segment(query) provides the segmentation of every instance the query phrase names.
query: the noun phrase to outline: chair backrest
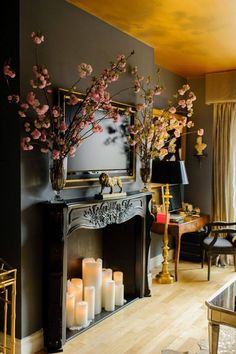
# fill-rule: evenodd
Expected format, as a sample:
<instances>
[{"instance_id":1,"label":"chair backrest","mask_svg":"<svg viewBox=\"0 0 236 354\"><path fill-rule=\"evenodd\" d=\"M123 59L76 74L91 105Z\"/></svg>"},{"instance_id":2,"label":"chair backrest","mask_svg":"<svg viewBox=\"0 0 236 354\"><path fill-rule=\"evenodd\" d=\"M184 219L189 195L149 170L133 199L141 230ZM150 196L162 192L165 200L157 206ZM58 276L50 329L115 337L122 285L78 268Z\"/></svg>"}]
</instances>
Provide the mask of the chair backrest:
<instances>
[{"instance_id":1,"label":"chair backrest","mask_svg":"<svg viewBox=\"0 0 236 354\"><path fill-rule=\"evenodd\" d=\"M202 245L202 269L204 264L205 255L206 253L208 260L208 282L210 279L210 273L212 258L214 256L218 257L216 259L220 258L219 255L234 255L234 259L235 269L236 270L236 222L216 221L206 224L205 232L206 236L203 241L201 247Z\"/></svg>"},{"instance_id":2,"label":"chair backrest","mask_svg":"<svg viewBox=\"0 0 236 354\"><path fill-rule=\"evenodd\" d=\"M233 237L236 236L236 222L235 222L215 221L214 222L208 223L206 226L207 231L206 232L206 236L210 236L208 235L212 234L212 236L219 234L223 235L222 236L226 235L231 241ZM235 227L232 227L233 226Z\"/></svg>"}]
</instances>

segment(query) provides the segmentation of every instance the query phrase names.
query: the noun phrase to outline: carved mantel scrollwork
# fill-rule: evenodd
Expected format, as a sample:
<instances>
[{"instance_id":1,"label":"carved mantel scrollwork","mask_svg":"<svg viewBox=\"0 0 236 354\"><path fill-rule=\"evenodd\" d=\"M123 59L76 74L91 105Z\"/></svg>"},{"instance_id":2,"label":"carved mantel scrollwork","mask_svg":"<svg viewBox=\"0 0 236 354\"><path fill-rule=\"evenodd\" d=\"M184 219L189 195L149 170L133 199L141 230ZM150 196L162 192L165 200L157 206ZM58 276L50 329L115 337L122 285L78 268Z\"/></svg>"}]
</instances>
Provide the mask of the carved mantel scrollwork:
<instances>
[{"instance_id":1,"label":"carved mantel scrollwork","mask_svg":"<svg viewBox=\"0 0 236 354\"><path fill-rule=\"evenodd\" d=\"M108 201L99 202L85 206L81 206L77 208L73 208L70 212L69 221L69 225L68 234L75 230L79 228L92 228L96 229L103 228L110 224L119 224L127 221L137 215L139 215L144 218L146 214L146 207L145 198L124 198L126 199L106 200Z\"/></svg>"},{"instance_id":2,"label":"carved mantel scrollwork","mask_svg":"<svg viewBox=\"0 0 236 354\"><path fill-rule=\"evenodd\" d=\"M84 215L88 220L90 224L100 228L102 228L110 224L117 223L121 223L127 221L132 215L133 204L131 200L125 200L121 202L115 201L104 202L99 205L94 205L86 210L85 209Z\"/></svg>"}]
</instances>

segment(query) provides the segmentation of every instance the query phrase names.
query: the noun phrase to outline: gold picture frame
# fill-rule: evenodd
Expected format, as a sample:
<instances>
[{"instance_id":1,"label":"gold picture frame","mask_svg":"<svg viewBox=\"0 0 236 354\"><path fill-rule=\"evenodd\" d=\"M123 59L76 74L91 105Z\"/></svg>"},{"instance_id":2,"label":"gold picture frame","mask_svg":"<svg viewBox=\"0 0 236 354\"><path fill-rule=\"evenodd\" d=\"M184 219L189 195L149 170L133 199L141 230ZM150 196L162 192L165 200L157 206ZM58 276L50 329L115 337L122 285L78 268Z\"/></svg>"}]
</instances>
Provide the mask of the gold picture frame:
<instances>
[{"instance_id":1,"label":"gold picture frame","mask_svg":"<svg viewBox=\"0 0 236 354\"><path fill-rule=\"evenodd\" d=\"M112 105L118 109L121 120L119 124L111 123L111 119L107 119L106 124L102 133L94 134L84 141L82 145L77 150L75 157L67 157L67 176L65 189L85 187L91 186L99 184L99 175L103 172L108 173L110 177L117 176L121 177L122 182L134 181L136 177L136 159L134 147L130 146L127 141L128 133L128 125L133 124L135 109L134 107L120 102L112 101ZM71 108L76 110L76 106L69 106L68 103L70 97L71 91L59 87L58 92L58 102L64 113L65 119L66 121ZM80 102L82 101L85 95L74 91L73 94L76 95ZM131 111L128 117L124 113L128 107L131 107ZM83 154L83 160L80 159ZM99 112L95 112L95 114L99 114Z\"/></svg>"}]
</instances>

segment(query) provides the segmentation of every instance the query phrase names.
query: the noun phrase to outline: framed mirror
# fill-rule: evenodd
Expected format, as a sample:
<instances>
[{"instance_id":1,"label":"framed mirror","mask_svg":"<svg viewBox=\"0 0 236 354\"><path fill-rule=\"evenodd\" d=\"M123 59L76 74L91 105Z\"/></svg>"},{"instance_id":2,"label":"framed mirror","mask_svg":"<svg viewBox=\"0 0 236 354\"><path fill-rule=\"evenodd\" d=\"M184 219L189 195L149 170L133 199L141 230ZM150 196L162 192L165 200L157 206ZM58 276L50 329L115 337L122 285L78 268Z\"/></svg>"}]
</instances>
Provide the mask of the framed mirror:
<instances>
[{"instance_id":1,"label":"framed mirror","mask_svg":"<svg viewBox=\"0 0 236 354\"><path fill-rule=\"evenodd\" d=\"M120 176L123 182L128 181L135 180L135 167L136 161L134 148L128 144L128 125L133 124L135 110L132 106L131 112L128 116L124 114L125 110L131 106L118 102L112 102L112 105L118 109L120 117L120 121L116 123L110 118L103 119L102 123L103 131L99 133L94 133L79 146L74 157L67 157L67 175L66 188L74 188L90 186L99 183L99 176L103 171L111 176ZM74 111L71 110L76 110L76 105L72 106L68 104L70 98L69 91L59 87L58 92L59 105L63 110L66 122ZM76 92L72 93L78 97L80 103L86 95ZM97 120L104 115L102 110L96 111L95 115Z\"/></svg>"}]
</instances>

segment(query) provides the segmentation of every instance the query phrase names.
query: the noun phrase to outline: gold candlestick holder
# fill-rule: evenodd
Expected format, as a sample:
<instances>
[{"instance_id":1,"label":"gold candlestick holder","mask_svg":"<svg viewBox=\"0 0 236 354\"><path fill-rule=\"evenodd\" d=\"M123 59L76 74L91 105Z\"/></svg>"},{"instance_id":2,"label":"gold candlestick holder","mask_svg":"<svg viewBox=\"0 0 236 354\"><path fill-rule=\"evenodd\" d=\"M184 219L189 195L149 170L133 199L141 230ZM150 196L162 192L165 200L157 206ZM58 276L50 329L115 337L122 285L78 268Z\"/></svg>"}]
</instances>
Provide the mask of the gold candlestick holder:
<instances>
[{"instance_id":1,"label":"gold candlestick holder","mask_svg":"<svg viewBox=\"0 0 236 354\"><path fill-rule=\"evenodd\" d=\"M0 345L0 352L4 354L10 353L11 354L15 354L15 330L16 308L16 274L17 270L12 268L4 261L0 258L0 299L3 304L3 317L4 315L3 322L3 341ZM9 342L7 337L8 327L8 310L10 306L10 327L9 329L10 335Z\"/></svg>"},{"instance_id":2,"label":"gold candlestick holder","mask_svg":"<svg viewBox=\"0 0 236 354\"><path fill-rule=\"evenodd\" d=\"M168 263L169 265L168 259L169 249L168 242L169 244L168 229L168 217L169 203L170 205L169 199L172 198L169 191L169 184L166 184L165 192L164 194L165 214L165 225L163 239L163 254L162 271L158 274L156 276L157 282L161 284L170 284L174 282L174 278L170 273L168 269Z\"/></svg>"},{"instance_id":3,"label":"gold candlestick holder","mask_svg":"<svg viewBox=\"0 0 236 354\"><path fill-rule=\"evenodd\" d=\"M170 201L171 196L169 190L169 184L177 185L184 184L188 184L188 180L185 168L184 161L178 160L170 161L166 161L157 159L153 161L152 170L152 183L158 183L162 184L166 186L164 195L165 215L165 224L163 240L163 255L162 270L157 276L157 282L163 284L168 284L173 283L174 279L172 275L168 272L168 255L169 251L168 240L168 214Z\"/></svg>"}]
</instances>

